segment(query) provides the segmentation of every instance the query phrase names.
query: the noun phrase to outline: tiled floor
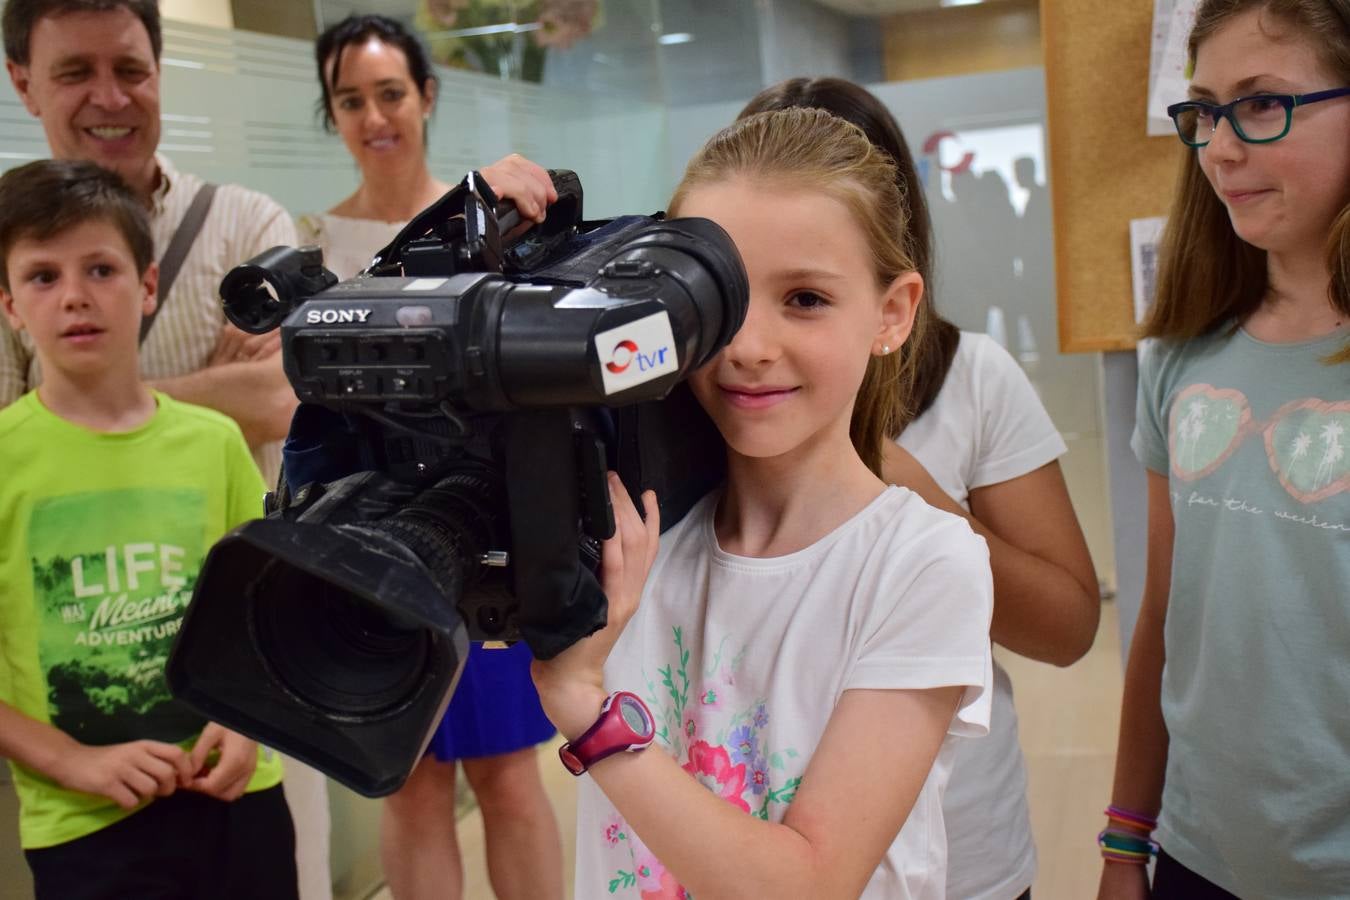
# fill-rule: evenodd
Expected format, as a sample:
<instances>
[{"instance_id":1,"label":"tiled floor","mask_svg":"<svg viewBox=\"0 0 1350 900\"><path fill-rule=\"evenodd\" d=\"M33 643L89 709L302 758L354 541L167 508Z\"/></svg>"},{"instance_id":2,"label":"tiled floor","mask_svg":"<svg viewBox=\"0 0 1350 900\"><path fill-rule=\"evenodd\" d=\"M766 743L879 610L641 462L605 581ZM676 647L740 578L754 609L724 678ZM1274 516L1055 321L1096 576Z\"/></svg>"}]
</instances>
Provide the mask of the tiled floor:
<instances>
[{"instance_id":1,"label":"tiled floor","mask_svg":"<svg viewBox=\"0 0 1350 900\"><path fill-rule=\"evenodd\" d=\"M1028 764L1031 811L1040 861L1039 874L1032 891L1037 900L1074 900L1094 896L1100 864L1094 840L1103 820L1100 813L1108 798L1116 740L1121 683L1121 667L1115 606L1106 603L1097 640L1091 652L1072 668L1061 670L1002 653L999 658L1012 676L1022 741ZM571 897L573 845L571 824L575 815L575 780L555 763L555 745L541 748L546 784L563 828L567 886ZM466 899L485 900L492 897L485 870L481 822L475 810L460 821L460 835L466 863ZM381 891L376 900L391 900L387 891Z\"/></svg>"}]
</instances>

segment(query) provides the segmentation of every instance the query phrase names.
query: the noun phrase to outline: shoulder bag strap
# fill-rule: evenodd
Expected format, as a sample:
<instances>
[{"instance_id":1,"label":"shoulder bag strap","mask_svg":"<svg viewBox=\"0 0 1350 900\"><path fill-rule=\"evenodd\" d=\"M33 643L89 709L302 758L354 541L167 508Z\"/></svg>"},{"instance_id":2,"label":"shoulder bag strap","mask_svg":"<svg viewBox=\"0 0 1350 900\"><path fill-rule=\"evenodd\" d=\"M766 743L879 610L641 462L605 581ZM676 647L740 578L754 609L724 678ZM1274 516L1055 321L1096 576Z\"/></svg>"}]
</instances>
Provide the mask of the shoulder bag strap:
<instances>
[{"instance_id":1,"label":"shoulder bag strap","mask_svg":"<svg viewBox=\"0 0 1350 900\"><path fill-rule=\"evenodd\" d=\"M143 343L156 317L163 308L172 286L186 257L201 229L208 214L218 185L206 183L199 188L182 220L173 235L160 263L156 308L149 314L143 317L140 330L139 341Z\"/></svg>"}]
</instances>

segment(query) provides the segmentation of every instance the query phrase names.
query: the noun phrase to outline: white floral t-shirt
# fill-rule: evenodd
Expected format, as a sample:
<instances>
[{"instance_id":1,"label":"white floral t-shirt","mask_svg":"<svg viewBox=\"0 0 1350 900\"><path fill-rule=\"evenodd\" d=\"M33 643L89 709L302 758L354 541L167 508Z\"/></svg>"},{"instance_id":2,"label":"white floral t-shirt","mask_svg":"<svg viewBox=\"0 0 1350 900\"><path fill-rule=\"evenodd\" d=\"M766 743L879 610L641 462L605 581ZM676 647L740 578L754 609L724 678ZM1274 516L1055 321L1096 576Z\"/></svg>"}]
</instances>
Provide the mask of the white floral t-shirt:
<instances>
[{"instance_id":1,"label":"white floral t-shirt","mask_svg":"<svg viewBox=\"0 0 1350 900\"><path fill-rule=\"evenodd\" d=\"M605 669L606 688L633 690L645 699L657 720L657 742L648 752L669 752L699 783L744 812L776 823L784 818L837 701L849 689L922 689L956 685L967 687L939 757L911 813L862 895L870 900L942 900L945 876L945 840L940 798L950 768L951 736L985 734L989 720L991 583L986 546L961 519L933 509L904 488L888 488L863 510L814 545L787 556L764 559L733 556L719 549L712 524L718 494L709 495L664 536L639 609L613 649ZM666 871L587 775L579 785L575 897L684 898L676 874Z\"/></svg>"}]
</instances>

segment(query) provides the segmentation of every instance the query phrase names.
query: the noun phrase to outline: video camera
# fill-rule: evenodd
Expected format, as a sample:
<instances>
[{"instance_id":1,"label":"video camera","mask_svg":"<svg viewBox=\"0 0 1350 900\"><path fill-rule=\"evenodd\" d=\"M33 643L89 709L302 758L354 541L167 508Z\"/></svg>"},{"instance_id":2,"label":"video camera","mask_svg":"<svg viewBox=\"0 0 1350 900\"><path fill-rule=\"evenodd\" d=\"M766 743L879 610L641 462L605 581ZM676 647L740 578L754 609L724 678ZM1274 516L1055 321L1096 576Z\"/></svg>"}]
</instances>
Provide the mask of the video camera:
<instances>
[{"instance_id":1,"label":"video camera","mask_svg":"<svg viewBox=\"0 0 1350 900\"><path fill-rule=\"evenodd\" d=\"M738 255L726 232L709 220L630 216L599 222L582 220L582 185L572 172L552 173L559 196L542 224L505 240L520 220L475 173L411 221L359 276L343 283L323 267L319 248L273 248L227 274L220 287L227 317L241 329L259 334L280 326L284 370L301 401L285 444L283 480L268 498L266 517L235 529L210 549L166 671L173 693L205 716L321 769L360 793L376 797L396 790L419 759L452 694L471 641L526 641L536 658L549 658L603 626L608 608L596 576L601 542L615 530L605 471L615 469L635 498L649 487L659 496L662 526L671 525L723 477L724 444L681 380L727 345L745 317L749 287Z\"/></svg>"}]
</instances>

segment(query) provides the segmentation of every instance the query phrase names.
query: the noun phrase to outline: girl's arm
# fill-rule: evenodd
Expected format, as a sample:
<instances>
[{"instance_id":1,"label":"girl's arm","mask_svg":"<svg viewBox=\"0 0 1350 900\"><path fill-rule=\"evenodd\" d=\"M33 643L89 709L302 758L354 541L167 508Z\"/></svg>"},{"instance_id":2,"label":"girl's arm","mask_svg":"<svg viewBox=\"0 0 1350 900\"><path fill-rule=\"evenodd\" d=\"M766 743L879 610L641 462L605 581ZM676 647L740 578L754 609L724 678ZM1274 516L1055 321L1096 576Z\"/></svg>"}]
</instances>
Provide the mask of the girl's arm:
<instances>
[{"instance_id":1,"label":"girl's arm","mask_svg":"<svg viewBox=\"0 0 1350 900\"><path fill-rule=\"evenodd\" d=\"M1163 628L1168 607L1173 550L1174 524L1171 509L1167 476L1148 471L1148 529L1146 581L1141 608L1133 634L1125 679L1112 804L1153 817L1160 811L1169 740L1161 709L1161 679L1165 656ZM1145 866L1104 862L1098 898L1143 898L1149 896Z\"/></svg>"},{"instance_id":2,"label":"girl's arm","mask_svg":"<svg viewBox=\"0 0 1350 900\"><path fill-rule=\"evenodd\" d=\"M914 490L930 505L965 518L973 530L988 542L996 598L990 636L995 642L1025 657L1062 666L1073 664L1089 650L1095 637L1100 613L1100 593L1093 565L1058 463L1054 461L1022 476L971 490L969 513L947 494L909 451L889 441L884 451L883 476L886 481Z\"/></svg>"},{"instance_id":3,"label":"girl's arm","mask_svg":"<svg viewBox=\"0 0 1350 900\"><path fill-rule=\"evenodd\" d=\"M629 825L667 869L699 900L754 897L856 898L861 893L908 816L924 784L961 697L962 687L946 687L927 690L850 690L843 693L781 825L763 821L718 798L680 768L675 760L655 747L638 754L617 754L593 766L589 773ZM593 709L598 711L603 693L596 695Z\"/></svg>"}]
</instances>

